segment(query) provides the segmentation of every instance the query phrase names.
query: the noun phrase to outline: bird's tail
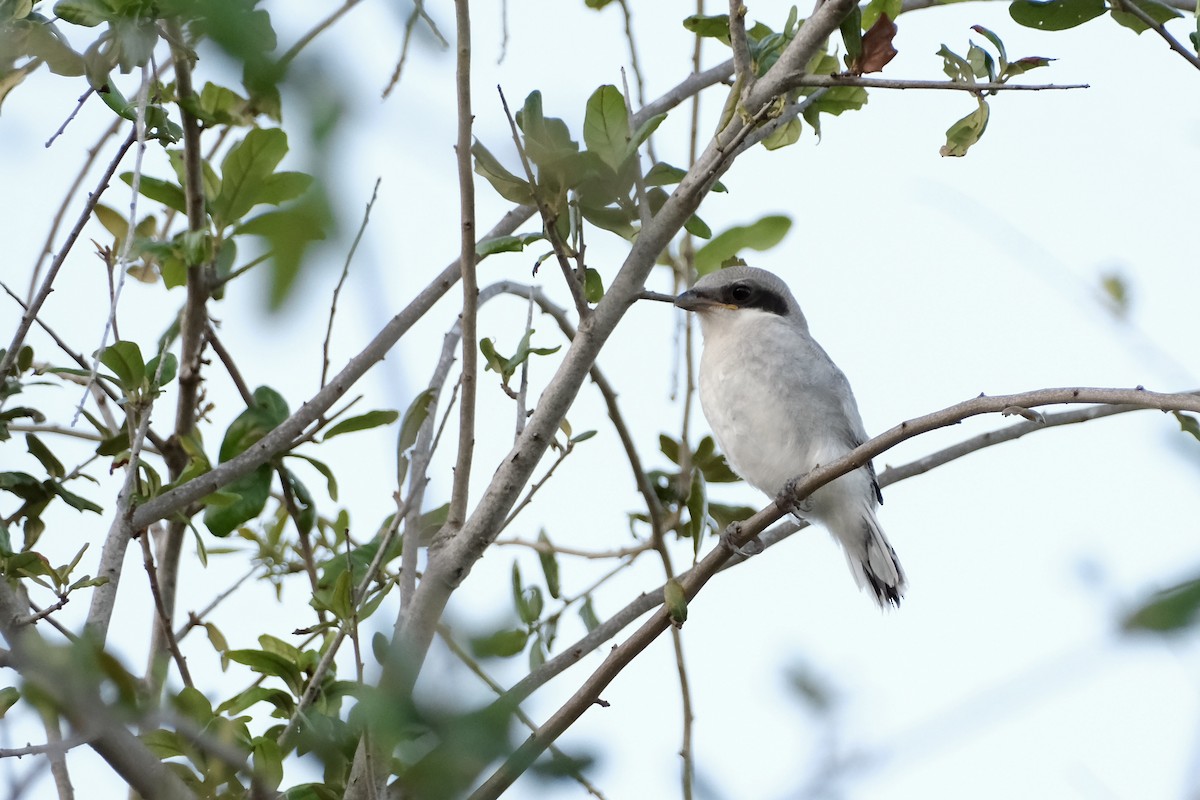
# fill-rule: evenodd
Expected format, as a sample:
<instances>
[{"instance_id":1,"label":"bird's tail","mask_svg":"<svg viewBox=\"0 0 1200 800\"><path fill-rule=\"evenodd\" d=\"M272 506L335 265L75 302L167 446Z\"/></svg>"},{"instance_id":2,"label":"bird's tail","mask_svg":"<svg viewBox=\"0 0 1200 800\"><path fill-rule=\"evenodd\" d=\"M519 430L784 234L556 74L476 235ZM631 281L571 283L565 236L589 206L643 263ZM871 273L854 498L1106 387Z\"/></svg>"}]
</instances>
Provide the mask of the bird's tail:
<instances>
[{"instance_id":1,"label":"bird's tail","mask_svg":"<svg viewBox=\"0 0 1200 800\"><path fill-rule=\"evenodd\" d=\"M850 529L837 531L837 537L845 548L848 563L856 581L860 588L866 587L870 589L881 609L889 604L897 608L907 586L905 575L894 551L877 521L872 510L868 510L859 518L857 526Z\"/></svg>"}]
</instances>

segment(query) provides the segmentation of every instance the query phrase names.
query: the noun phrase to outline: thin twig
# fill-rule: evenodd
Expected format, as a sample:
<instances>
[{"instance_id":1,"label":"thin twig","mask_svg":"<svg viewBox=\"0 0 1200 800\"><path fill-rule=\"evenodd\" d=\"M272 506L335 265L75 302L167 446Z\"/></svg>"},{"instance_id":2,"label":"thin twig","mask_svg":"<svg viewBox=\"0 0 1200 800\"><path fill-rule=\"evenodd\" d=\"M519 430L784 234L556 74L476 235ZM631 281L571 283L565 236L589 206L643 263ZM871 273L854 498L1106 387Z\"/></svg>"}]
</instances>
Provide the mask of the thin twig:
<instances>
[{"instance_id":1,"label":"thin twig","mask_svg":"<svg viewBox=\"0 0 1200 800\"><path fill-rule=\"evenodd\" d=\"M118 116L101 135L94 145L88 149L83 162L66 192L52 220L51 225L31 274L28 298L32 298L37 285L38 277L45 259L53 255L53 243L71 200L80 187L102 146L121 126L123 119Z\"/></svg>"},{"instance_id":2,"label":"thin twig","mask_svg":"<svg viewBox=\"0 0 1200 800\"><path fill-rule=\"evenodd\" d=\"M205 625L202 620L216 609L218 605L237 591L245 581L254 576L260 568L256 565L241 576L234 583L219 594L201 611L189 614L189 620L175 632L175 640L181 640L190 633L193 628Z\"/></svg>"},{"instance_id":3,"label":"thin twig","mask_svg":"<svg viewBox=\"0 0 1200 800\"><path fill-rule=\"evenodd\" d=\"M190 688L194 686L186 662L171 627L171 620L158 581L158 572L153 556L149 539L151 530L145 530L138 536L143 554L143 564L148 576L151 592L155 605L157 625L165 637L167 646L175 662L181 678L185 686Z\"/></svg>"},{"instance_id":4,"label":"thin twig","mask_svg":"<svg viewBox=\"0 0 1200 800\"><path fill-rule=\"evenodd\" d=\"M231 355L220 340L211 322L206 322L205 336L209 345L218 358L242 399L247 406L252 406L256 403L253 393L242 376Z\"/></svg>"},{"instance_id":5,"label":"thin twig","mask_svg":"<svg viewBox=\"0 0 1200 800\"><path fill-rule=\"evenodd\" d=\"M500 546L518 546L528 548L543 554L565 555L579 557L591 560L606 560L616 558L621 558L642 553L653 548L650 544L644 543L630 547L598 551L586 550L556 545L548 542L524 540L517 538L507 539L497 538L493 544Z\"/></svg>"},{"instance_id":6,"label":"thin twig","mask_svg":"<svg viewBox=\"0 0 1200 800\"><path fill-rule=\"evenodd\" d=\"M838 74L832 75L805 74L790 81L792 87L809 87L828 88L848 86L868 88L894 89L941 90L976 92L1023 91L1046 91L1088 89L1091 84L1033 84L1029 85L993 82L978 82L896 79L876 78Z\"/></svg>"},{"instance_id":7,"label":"thin twig","mask_svg":"<svg viewBox=\"0 0 1200 800\"><path fill-rule=\"evenodd\" d=\"M352 260L369 222L370 214L376 200L381 177L376 178L371 197L366 206L361 223L345 259L341 274L332 295L326 333L322 349L323 357L320 386L324 387L327 382L328 371L330 364L329 351L334 320L339 296L347 277Z\"/></svg>"},{"instance_id":8,"label":"thin twig","mask_svg":"<svg viewBox=\"0 0 1200 800\"><path fill-rule=\"evenodd\" d=\"M28 303L7 350L0 362L0 374L6 374L16 360L18 353L32 323L51 292L54 280L83 229L89 220L99 200L124 156L137 139L137 131L134 130L119 147L117 152L106 168L95 189L90 195L74 227L48 269L40 287Z\"/></svg>"},{"instance_id":9,"label":"thin twig","mask_svg":"<svg viewBox=\"0 0 1200 800\"><path fill-rule=\"evenodd\" d=\"M1166 29L1164 23L1160 22L1152 17L1135 2L1122 0L1116 0L1115 4L1118 9L1136 17L1144 24L1156 32L1167 43L1169 47L1195 68L1200 70L1200 57L1194 52L1186 47Z\"/></svg>"},{"instance_id":10,"label":"thin twig","mask_svg":"<svg viewBox=\"0 0 1200 800\"><path fill-rule=\"evenodd\" d=\"M309 43L339 20L350 10L362 0L345 0L341 6L336 9L297 40L279 59L278 66L281 70L285 69Z\"/></svg>"},{"instance_id":11,"label":"thin twig","mask_svg":"<svg viewBox=\"0 0 1200 800\"><path fill-rule=\"evenodd\" d=\"M474 450L477 374L477 309L478 295L475 217L474 177L471 158L472 117L470 77L472 51L469 0L455 0L457 47L456 71L457 123L456 155L458 174L460 206L460 265L463 301L461 314L462 332L462 366L458 450L455 466L447 524L447 531L454 532L461 528L466 515Z\"/></svg>"},{"instance_id":12,"label":"thin twig","mask_svg":"<svg viewBox=\"0 0 1200 800\"><path fill-rule=\"evenodd\" d=\"M438 625L438 634L452 654L497 695L502 695L504 691L503 686L493 679L473 657L458 644L449 628L444 625ZM552 746L548 750L558 766L565 770L566 774L578 783L591 795L602 800L604 796L575 766L573 760L556 747ZM513 711L518 720L532 731L536 731L537 724L518 706Z\"/></svg>"},{"instance_id":13,"label":"thin twig","mask_svg":"<svg viewBox=\"0 0 1200 800\"><path fill-rule=\"evenodd\" d=\"M398 511L394 516L391 524L380 539L378 548L364 575L355 587L352 597L353 612L348 619L342 620L317 665L313 670L304 691L284 729L276 739L285 752L306 712L318 695L339 648L352 627L357 624L357 610L365 601L371 584L376 578L396 536L403 514Z\"/></svg>"},{"instance_id":14,"label":"thin twig","mask_svg":"<svg viewBox=\"0 0 1200 800\"><path fill-rule=\"evenodd\" d=\"M86 744L90 741L89 737L83 736L76 736L56 742L48 742L42 745L28 745L24 747L12 748L0 748L0 758L21 758L31 755L42 755L56 753L64 753L76 747Z\"/></svg>"},{"instance_id":15,"label":"thin twig","mask_svg":"<svg viewBox=\"0 0 1200 800\"><path fill-rule=\"evenodd\" d=\"M502 88L497 86L503 110L509 123L513 139L515 145L542 220L544 234L551 246L581 319L587 315L589 309L583 291L583 283L570 265L568 255L557 231L557 218L552 212L547 203L543 202L533 168L521 138L514 116L511 112Z\"/></svg>"},{"instance_id":16,"label":"thin twig","mask_svg":"<svg viewBox=\"0 0 1200 800\"><path fill-rule=\"evenodd\" d=\"M1142 390L1068 388L1042 390L997 397L981 396L903 423L870 440L843 457L813 470L795 481L792 495L780 498L745 521L730 528L731 545L735 548L751 540L818 488L855 469L899 443L924 433L958 423L972 416L1003 411L1010 408L1030 408L1059 403L1114 403L1166 410L1200 410L1200 396L1193 394L1160 394ZM531 764L541 752L594 703L603 689L641 652L671 624L671 618L665 607L661 606L628 640L612 650L603 663L570 699L494 773L471 797L475 800L495 797ZM685 596L690 601L730 558L734 550L723 546L714 549L692 569L680 577Z\"/></svg>"},{"instance_id":17,"label":"thin twig","mask_svg":"<svg viewBox=\"0 0 1200 800\"><path fill-rule=\"evenodd\" d=\"M382 93L382 98L387 99L399 81L406 62L408 53L416 23L418 19L423 19L431 32L438 41L441 47L445 48L449 46L434 22L424 9L424 0L414 0L412 9L406 22L401 51L397 64L389 81Z\"/></svg>"},{"instance_id":18,"label":"thin twig","mask_svg":"<svg viewBox=\"0 0 1200 800\"><path fill-rule=\"evenodd\" d=\"M742 0L729 0L729 22L730 44L733 55L734 69L736 80L741 92L748 91L754 79L752 60L748 44L745 19L746 8Z\"/></svg>"}]
</instances>

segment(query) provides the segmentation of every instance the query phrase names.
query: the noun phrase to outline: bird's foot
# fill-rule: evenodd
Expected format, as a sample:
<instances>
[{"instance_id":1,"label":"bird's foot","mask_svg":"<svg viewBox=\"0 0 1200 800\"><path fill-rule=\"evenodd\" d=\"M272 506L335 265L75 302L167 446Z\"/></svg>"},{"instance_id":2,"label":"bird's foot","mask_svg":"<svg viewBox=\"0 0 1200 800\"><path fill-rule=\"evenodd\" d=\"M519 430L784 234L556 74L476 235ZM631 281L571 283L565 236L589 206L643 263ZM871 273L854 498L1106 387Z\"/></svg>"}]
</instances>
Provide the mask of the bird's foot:
<instances>
[{"instance_id":1,"label":"bird's foot","mask_svg":"<svg viewBox=\"0 0 1200 800\"><path fill-rule=\"evenodd\" d=\"M782 510L802 516L812 510L812 496L806 497L800 501L796 501L796 488L809 473L805 473L787 481L782 490L776 499L776 503Z\"/></svg>"},{"instance_id":2,"label":"bird's foot","mask_svg":"<svg viewBox=\"0 0 1200 800\"><path fill-rule=\"evenodd\" d=\"M755 536L739 546L736 541L741 531L741 524L737 522L732 522L719 537L721 546L733 553L747 558L757 555L763 551L764 547L760 538Z\"/></svg>"}]
</instances>

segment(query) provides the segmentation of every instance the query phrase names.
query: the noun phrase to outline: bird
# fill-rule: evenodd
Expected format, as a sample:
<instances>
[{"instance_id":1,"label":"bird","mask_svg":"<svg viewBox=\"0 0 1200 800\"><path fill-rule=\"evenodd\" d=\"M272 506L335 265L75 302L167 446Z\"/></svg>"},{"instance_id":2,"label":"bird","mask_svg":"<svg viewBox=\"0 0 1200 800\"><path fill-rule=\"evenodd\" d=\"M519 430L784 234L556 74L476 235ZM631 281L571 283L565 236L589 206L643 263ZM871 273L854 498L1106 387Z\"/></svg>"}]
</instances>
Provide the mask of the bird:
<instances>
[{"instance_id":1,"label":"bird","mask_svg":"<svg viewBox=\"0 0 1200 800\"><path fill-rule=\"evenodd\" d=\"M774 499L810 470L844 456L868 438L848 379L811 335L802 309L785 282L772 272L738 264L706 274L675 298L675 306L698 315L703 341L699 373L699 393L702 410L732 470L751 485ZM792 511L800 518L823 525L841 545L858 586L870 590L880 608L898 607L907 585L905 574L875 515L882 498L873 464L869 462L821 487Z\"/></svg>"}]
</instances>

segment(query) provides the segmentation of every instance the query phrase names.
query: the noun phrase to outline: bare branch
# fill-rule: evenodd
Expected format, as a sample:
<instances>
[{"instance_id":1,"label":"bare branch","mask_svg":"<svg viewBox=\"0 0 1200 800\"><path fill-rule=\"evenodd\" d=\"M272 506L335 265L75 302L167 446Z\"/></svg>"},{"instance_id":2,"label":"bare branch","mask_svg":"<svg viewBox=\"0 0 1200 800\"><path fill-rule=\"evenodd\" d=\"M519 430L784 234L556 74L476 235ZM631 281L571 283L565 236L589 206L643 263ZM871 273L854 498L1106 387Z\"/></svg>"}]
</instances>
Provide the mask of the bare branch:
<instances>
[{"instance_id":1,"label":"bare branch","mask_svg":"<svg viewBox=\"0 0 1200 800\"><path fill-rule=\"evenodd\" d=\"M459 183L460 211L460 264L463 298L461 315L462 343L462 372L460 382L460 410L458 448L446 527L451 536L460 529L466 514L474 450L477 374L477 328L478 286L476 270L475 205L474 180L471 157L472 121L470 81L471 73L471 39L469 0L455 0L457 45L456 90L458 118L456 152Z\"/></svg>"},{"instance_id":2,"label":"bare branch","mask_svg":"<svg viewBox=\"0 0 1200 800\"><path fill-rule=\"evenodd\" d=\"M889 89L945 90L992 93L1002 91L1041 91L1087 89L1091 84L1036 84L1028 85L993 82L977 82L894 79L876 78L838 74L831 75L803 75L794 81L793 86L830 88L842 86Z\"/></svg>"},{"instance_id":3,"label":"bare branch","mask_svg":"<svg viewBox=\"0 0 1200 800\"><path fill-rule=\"evenodd\" d=\"M1161 394L1138 389L1065 388L1040 390L1013 395L990 397L985 395L900 424L827 465L820 466L795 481L791 495L781 495L776 501L745 521L732 526L730 540L734 547L745 544L783 516L792 505L811 495L818 488L864 464L874 457L901 442L927 432L958 423L969 417L987 413L998 413L1010 407L1029 408L1062 403L1106 403L1164 410L1200 411L1200 394ZM598 698L600 693L628 663L670 625L670 616L662 606L627 640L615 648L572 698L532 736L471 796L471 800L495 798ZM689 602L734 553L729 547L716 547L698 564L679 579Z\"/></svg>"},{"instance_id":4,"label":"bare branch","mask_svg":"<svg viewBox=\"0 0 1200 800\"><path fill-rule=\"evenodd\" d=\"M326 333L322 349L323 357L320 386L326 386L330 362L329 351L338 298L348 275L351 263L368 224L371 212L377 198L378 191L382 178L376 178L371 197L367 204L358 230L346 256L341 274L332 295Z\"/></svg>"},{"instance_id":5,"label":"bare branch","mask_svg":"<svg viewBox=\"0 0 1200 800\"><path fill-rule=\"evenodd\" d=\"M150 532L149 528L139 536L143 557L143 564L147 573L152 596L155 604L157 627L164 639L166 647L175 661L181 679L187 687L194 687L186 661L179 648L178 643L171 628L171 614L165 602L159 585L158 570L155 564L150 543Z\"/></svg>"},{"instance_id":6,"label":"bare branch","mask_svg":"<svg viewBox=\"0 0 1200 800\"><path fill-rule=\"evenodd\" d=\"M117 152L106 168L95 189L90 195L74 227L69 234L58 254L50 265L38 291L29 301L7 350L0 362L0 374L5 374L15 362L16 358L31 325L52 290L53 282L84 227L89 220L95 207L124 156L137 139L137 132L135 128L119 147Z\"/></svg>"},{"instance_id":7,"label":"bare branch","mask_svg":"<svg viewBox=\"0 0 1200 800\"><path fill-rule=\"evenodd\" d=\"M89 681L82 680L59 659L42 658L46 644L32 626L15 624L25 604L19 599L19 591L7 582L0 580L0 629L11 647L9 663L17 669L24 679L38 688L88 741L90 745L129 785L143 796L172 800L195 800L195 796L175 773L154 754L109 711Z\"/></svg>"}]
</instances>

